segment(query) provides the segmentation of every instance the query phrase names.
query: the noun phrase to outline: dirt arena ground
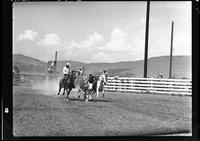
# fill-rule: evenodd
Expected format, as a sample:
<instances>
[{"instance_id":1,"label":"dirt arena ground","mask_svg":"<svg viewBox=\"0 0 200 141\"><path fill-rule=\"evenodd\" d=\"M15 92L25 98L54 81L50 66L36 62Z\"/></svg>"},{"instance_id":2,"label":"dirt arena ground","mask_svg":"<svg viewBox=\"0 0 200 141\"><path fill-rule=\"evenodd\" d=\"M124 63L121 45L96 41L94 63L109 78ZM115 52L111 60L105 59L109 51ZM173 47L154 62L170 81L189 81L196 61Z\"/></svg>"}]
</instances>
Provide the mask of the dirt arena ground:
<instances>
[{"instance_id":1,"label":"dirt arena ground","mask_svg":"<svg viewBox=\"0 0 200 141\"><path fill-rule=\"evenodd\" d=\"M106 92L104 99L101 94L100 99L96 99L96 95L93 95L94 100L87 102L83 102L77 98L76 92L74 90L70 95L71 101L64 100L65 96L60 95L58 96L55 89L47 91L45 90L44 86L40 84L34 87L32 86L13 86L13 129L14 136L132 136L155 135L182 134L191 134L192 120L192 113L191 115L192 108L191 97L187 96L174 96L160 95L140 94L128 93ZM38 89L39 87L44 89Z\"/></svg>"}]
</instances>

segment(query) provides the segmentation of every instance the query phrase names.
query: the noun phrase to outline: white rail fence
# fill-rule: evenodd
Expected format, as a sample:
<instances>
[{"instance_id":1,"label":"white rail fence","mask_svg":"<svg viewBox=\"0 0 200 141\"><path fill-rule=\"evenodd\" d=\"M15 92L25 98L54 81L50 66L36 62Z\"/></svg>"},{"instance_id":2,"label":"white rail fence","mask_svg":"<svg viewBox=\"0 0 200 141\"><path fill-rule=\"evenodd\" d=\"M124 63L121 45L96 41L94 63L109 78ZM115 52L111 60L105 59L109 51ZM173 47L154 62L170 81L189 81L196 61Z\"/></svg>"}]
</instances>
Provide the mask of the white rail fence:
<instances>
[{"instance_id":1,"label":"white rail fence","mask_svg":"<svg viewBox=\"0 0 200 141\"><path fill-rule=\"evenodd\" d=\"M149 78L133 78L121 77L117 79L119 80L115 80L114 77L108 77L108 83L104 86L104 90L107 91L113 91L130 92L143 93L158 94L162 94L181 95L186 95L191 96L192 94L192 82L191 80L181 79L167 79Z\"/></svg>"}]
</instances>

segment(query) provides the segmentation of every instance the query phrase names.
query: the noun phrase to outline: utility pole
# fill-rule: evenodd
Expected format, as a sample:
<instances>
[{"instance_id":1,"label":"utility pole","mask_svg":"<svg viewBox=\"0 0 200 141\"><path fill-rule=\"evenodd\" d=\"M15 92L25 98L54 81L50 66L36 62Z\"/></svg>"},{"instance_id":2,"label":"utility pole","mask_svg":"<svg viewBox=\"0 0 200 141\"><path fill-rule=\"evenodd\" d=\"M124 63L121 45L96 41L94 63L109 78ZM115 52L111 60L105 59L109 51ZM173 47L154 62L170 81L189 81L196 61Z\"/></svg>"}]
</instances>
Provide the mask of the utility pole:
<instances>
[{"instance_id":1,"label":"utility pole","mask_svg":"<svg viewBox=\"0 0 200 141\"><path fill-rule=\"evenodd\" d=\"M57 63L57 50L55 53L55 63Z\"/></svg>"},{"instance_id":2,"label":"utility pole","mask_svg":"<svg viewBox=\"0 0 200 141\"><path fill-rule=\"evenodd\" d=\"M56 50L55 54L54 67L55 70L54 71L56 72L57 60L57 52Z\"/></svg>"},{"instance_id":3,"label":"utility pole","mask_svg":"<svg viewBox=\"0 0 200 141\"><path fill-rule=\"evenodd\" d=\"M150 1L147 1L147 5L146 18L146 25L145 40L145 48L144 63L144 78L147 78L147 65L148 61L147 63L148 59L148 39L149 25L149 13L150 5Z\"/></svg>"},{"instance_id":4,"label":"utility pole","mask_svg":"<svg viewBox=\"0 0 200 141\"><path fill-rule=\"evenodd\" d=\"M169 74L169 78L172 78L172 58L173 44L173 31L174 25L174 21L172 21L171 35L171 42L170 55L170 61Z\"/></svg>"}]
</instances>

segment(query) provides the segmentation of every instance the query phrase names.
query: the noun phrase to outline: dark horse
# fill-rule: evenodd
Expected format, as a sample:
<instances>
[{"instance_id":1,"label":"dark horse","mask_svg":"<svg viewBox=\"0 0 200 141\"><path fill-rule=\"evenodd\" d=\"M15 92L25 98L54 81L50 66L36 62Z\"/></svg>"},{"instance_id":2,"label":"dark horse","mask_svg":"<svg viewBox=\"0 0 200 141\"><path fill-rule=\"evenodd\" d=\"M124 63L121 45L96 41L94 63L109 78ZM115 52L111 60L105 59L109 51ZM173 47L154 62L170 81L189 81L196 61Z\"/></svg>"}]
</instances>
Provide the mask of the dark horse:
<instances>
[{"instance_id":1,"label":"dark horse","mask_svg":"<svg viewBox=\"0 0 200 141\"><path fill-rule=\"evenodd\" d=\"M75 88L74 81L76 77L75 71L72 71L66 79L62 78L59 83L59 90L58 95L59 95L62 88L64 88L63 93L64 96L65 92L66 91L67 91L67 95L66 99L68 100L68 97L73 87L74 88Z\"/></svg>"}]
</instances>

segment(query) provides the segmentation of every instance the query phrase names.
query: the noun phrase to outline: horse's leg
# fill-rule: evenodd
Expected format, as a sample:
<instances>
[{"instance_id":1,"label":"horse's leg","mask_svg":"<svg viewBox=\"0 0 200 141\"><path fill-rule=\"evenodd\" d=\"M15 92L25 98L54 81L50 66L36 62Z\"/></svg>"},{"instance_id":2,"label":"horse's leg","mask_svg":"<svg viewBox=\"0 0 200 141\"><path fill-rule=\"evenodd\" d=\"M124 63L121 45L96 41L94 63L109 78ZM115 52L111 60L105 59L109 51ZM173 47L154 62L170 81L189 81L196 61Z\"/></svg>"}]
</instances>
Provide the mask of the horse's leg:
<instances>
[{"instance_id":1,"label":"horse's leg","mask_svg":"<svg viewBox=\"0 0 200 141\"><path fill-rule=\"evenodd\" d=\"M92 99L91 92L89 95L89 100L91 100Z\"/></svg>"},{"instance_id":2,"label":"horse's leg","mask_svg":"<svg viewBox=\"0 0 200 141\"><path fill-rule=\"evenodd\" d=\"M102 91L103 96L104 98L104 88Z\"/></svg>"},{"instance_id":3,"label":"horse's leg","mask_svg":"<svg viewBox=\"0 0 200 141\"><path fill-rule=\"evenodd\" d=\"M57 95L59 95L61 90L61 85L59 83L59 91Z\"/></svg>"},{"instance_id":4,"label":"horse's leg","mask_svg":"<svg viewBox=\"0 0 200 141\"><path fill-rule=\"evenodd\" d=\"M92 99L91 95L92 91L90 89L88 93L89 97L89 101L90 100Z\"/></svg>"},{"instance_id":5,"label":"horse's leg","mask_svg":"<svg viewBox=\"0 0 200 141\"><path fill-rule=\"evenodd\" d=\"M85 91L83 94L83 101L86 101L87 99L87 95Z\"/></svg>"},{"instance_id":6,"label":"horse's leg","mask_svg":"<svg viewBox=\"0 0 200 141\"><path fill-rule=\"evenodd\" d=\"M63 95L65 95L66 88L67 87L63 86L64 91L63 89Z\"/></svg>"},{"instance_id":7,"label":"horse's leg","mask_svg":"<svg viewBox=\"0 0 200 141\"><path fill-rule=\"evenodd\" d=\"M78 100L80 98L80 94L81 90L79 88L78 90Z\"/></svg>"},{"instance_id":8,"label":"horse's leg","mask_svg":"<svg viewBox=\"0 0 200 141\"><path fill-rule=\"evenodd\" d=\"M89 100L93 99L91 97L91 91L89 91L91 90L87 91L87 99Z\"/></svg>"},{"instance_id":9,"label":"horse's leg","mask_svg":"<svg viewBox=\"0 0 200 141\"><path fill-rule=\"evenodd\" d=\"M65 95L66 86L65 81L65 79L63 79L61 84L61 88L63 88L63 95Z\"/></svg>"},{"instance_id":10,"label":"horse's leg","mask_svg":"<svg viewBox=\"0 0 200 141\"><path fill-rule=\"evenodd\" d=\"M97 99L99 95L99 90L100 84L101 83L97 82L96 93L97 91Z\"/></svg>"},{"instance_id":11,"label":"horse's leg","mask_svg":"<svg viewBox=\"0 0 200 141\"><path fill-rule=\"evenodd\" d=\"M104 83L102 87L102 93L104 98Z\"/></svg>"},{"instance_id":12,"label":"horse's leg","mask_svg":"<svg viewBox=\"0 0 200 141\"><path fill-rule=\"evenodd\" d=\"M85 93L86 97L85 101L88 102L88 95L86 91Z\"/></svg>"},{"instance_id":13,"label":"horse's leg","mask_svg":"<svg viewBox=\"0 0 200 141\"><path fill-rule=\"evenodd\" d=\"M63 94L64 96L65 93L65 89L64 87Z\"/></svg>"},{"instance_id":14,"label":"horse's leg","mask_svg":"<svg viewBox=\"0 0 200 141\"><path fill-rule=\"evenodd\" d=\"M97 99L99 95L99 89L97 87Z\"/></svg>"},{"instance_id":15,"label":"horse's leg","mask_svg":"<svg viewBox=\"0 0 200 141\"><path fill-rule=\"evenodd\" d=\"M68 88L66 88L66 92L67 94L66 99L69 100L68 98L69 94L68 92L69 92Z\"/></svg>"},{"instance_id":16,"label":"horse's leg","mask_svg":"<svg viewBox=\"0 0 200 141\"><path fill-rule=\"evenodd\" d=\"M69 93L70 95L71 88L67 90L67 95L66 99L70 98L69 97Z\"/></svg>"}]
</instances>

